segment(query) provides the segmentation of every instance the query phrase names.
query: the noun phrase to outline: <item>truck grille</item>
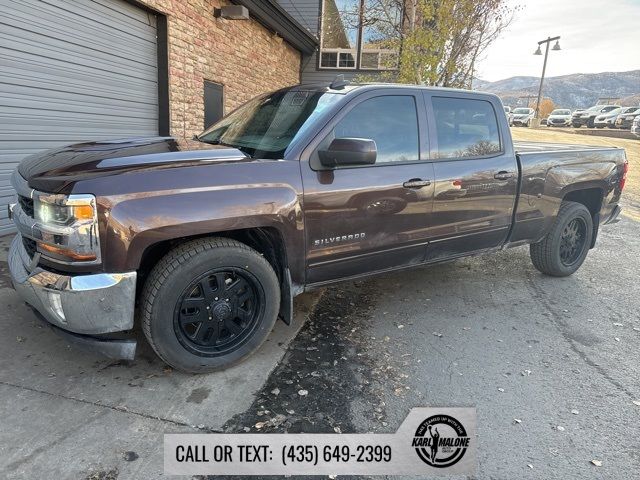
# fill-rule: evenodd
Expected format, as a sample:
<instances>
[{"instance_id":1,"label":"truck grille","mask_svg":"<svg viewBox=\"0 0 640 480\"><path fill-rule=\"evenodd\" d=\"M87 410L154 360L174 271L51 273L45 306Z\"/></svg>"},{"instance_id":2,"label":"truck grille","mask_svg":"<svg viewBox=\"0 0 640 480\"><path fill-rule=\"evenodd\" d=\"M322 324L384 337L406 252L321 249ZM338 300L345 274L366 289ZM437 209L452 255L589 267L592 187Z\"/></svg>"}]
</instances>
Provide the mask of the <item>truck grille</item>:
<instances>
[{"instance_id":1,"label":"truck grille","mask_svg":"<svg viewBox=\"0 0 640 480\"><path fill-rule=\"evenodd\" d=\"M36 251L36 241L25 237L22 237L22 239L23 245L30 259L33 257Z\"/></svg>"},{"instance_id":2,"label":"truck grille","mask_svg":"<svg viewBox=\"0 0 640 480\"><path fill-rule=\"evenodd\" d=\"M19 202L21 208L26 215L33 218L34 214L34 206L33 199L23 196L20 195L18 198L18 202Z\"/></svg>"}]
</instances>

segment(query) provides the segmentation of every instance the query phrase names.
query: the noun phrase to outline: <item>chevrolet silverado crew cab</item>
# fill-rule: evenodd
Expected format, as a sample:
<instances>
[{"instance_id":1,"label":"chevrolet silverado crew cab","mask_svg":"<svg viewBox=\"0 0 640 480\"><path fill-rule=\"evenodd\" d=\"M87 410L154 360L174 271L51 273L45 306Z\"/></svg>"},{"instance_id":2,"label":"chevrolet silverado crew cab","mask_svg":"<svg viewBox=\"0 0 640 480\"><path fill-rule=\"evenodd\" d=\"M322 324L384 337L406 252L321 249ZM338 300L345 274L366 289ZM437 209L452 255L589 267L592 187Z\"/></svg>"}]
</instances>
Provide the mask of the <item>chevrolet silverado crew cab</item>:
<instances>
[{"instance_id":1,"label":"chevrolet silverado crew cab","mask_svg":"<svg viewBox=\"0 0 640 480\"><path fill-rule=\"evenodd\" d=\"M600 225L616 221L627 169L624 149L529 143L513 145L503 106L495 95L449 89L386 85L334 85L330 86L295 86L255 98L194 138L139 138L83 143L40 153L24 159L11 178L18 198L9 208L19 233L10 247L9 264L15 289L47 322L66 337L112 357L133 358L136 344L131 331L138 323L155 351L166 363L184 371L201 372L224 368L240 361L259 348L279 318L290 324L295 295L334 282L528 244L534 266L546 275L567 276L577 271L595 242Z\"/></svg>"}]
</instances>

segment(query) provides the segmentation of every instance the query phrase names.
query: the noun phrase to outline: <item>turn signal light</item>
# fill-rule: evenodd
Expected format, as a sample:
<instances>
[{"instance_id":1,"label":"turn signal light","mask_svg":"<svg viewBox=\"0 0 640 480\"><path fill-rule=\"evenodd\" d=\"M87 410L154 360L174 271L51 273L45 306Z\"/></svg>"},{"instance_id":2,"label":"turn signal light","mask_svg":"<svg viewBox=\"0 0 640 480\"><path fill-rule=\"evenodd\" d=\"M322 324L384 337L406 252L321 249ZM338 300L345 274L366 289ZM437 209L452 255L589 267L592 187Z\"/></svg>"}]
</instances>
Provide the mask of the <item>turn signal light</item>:
<instances>
[{"instance_id":1,"label":"turn signal light","mask_svg":"<svg viewBox=\"0 0 640 480\"><path fill-rule=\"evenodd\" d=\"M72 260L79 261L89 261L96 260L96 255L92 254L80 254L71 250L66 249L59 247L42 243L38 243L39 249L57 255L68 258Z\"/></svg>"},{"instance_id":2,"label":"turn signal light","mask_svg":"<svg viewBox=\"0 0 640 480\"><path fill-rule=\"evenodd\" d=\"M90 205L73 205L73 213L76 220L93 220L94 214L93 207Z\"/></svg>"}]
</instances>

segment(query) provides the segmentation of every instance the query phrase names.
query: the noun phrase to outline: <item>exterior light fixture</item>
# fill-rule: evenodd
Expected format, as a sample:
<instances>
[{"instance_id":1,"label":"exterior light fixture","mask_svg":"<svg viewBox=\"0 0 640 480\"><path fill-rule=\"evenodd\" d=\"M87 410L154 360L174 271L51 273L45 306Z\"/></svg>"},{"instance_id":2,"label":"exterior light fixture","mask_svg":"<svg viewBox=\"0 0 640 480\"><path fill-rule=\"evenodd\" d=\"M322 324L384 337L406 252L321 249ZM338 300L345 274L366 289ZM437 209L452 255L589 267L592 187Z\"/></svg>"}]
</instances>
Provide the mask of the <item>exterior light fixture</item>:
<instances>
[{"instance_id":1,"label":"exterior light fixture","mask_svg":"<svg viewBox=\"0 0 640 480\"><path fill-rule=\"evenodd\" d=\"M214 8L213 14L215 18L221 18L231 20L249 20L249 11L246 7L239 5L229 5L218 8Z\"/></svg>"},{"instance_id":2,"label":"exterior light fixture","mask_svg":"<svg viewBox=\"0 0 640 480\"><path fill-rule=\"evenodd\" d=\"M550 43L554 41L556 42L552 49L552 50L556 51L561 49L559 44L559 40L560 36L554 37L549 37L545 40L539 41L537 50L534 53L534 55L542 55L541 46L543 44L545 44L545 49L544 60L541 79L538 93L536 107L535 112L536 126L539 121L539 111L542 95L543 83L545 75L548 55L549 51Z\"/></svg>"}]
</instances>

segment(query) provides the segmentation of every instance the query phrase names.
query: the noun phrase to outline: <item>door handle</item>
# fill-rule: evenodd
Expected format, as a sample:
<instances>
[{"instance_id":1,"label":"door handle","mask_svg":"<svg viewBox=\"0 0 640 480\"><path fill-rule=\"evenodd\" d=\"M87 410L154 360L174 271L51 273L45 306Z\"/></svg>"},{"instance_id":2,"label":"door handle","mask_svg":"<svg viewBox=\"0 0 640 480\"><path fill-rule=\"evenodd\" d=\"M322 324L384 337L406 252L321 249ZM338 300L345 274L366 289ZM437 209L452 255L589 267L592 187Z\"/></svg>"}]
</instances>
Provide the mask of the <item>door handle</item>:
<instances>
[{"instance_id":1,"label":"door handle","mask_svg":"<svg viewBox=\"0 0 640 480\"><path fill-rule=\"evenodd\" d=\"M429 180L424 180L417 178L406 181L406 182L403 183L403 187L408 188L420 188L431 185L431 181Z\"/></svg>"},{"instance_id":2,"label":"door handle","mask_svg":"<svg viewBox=\"0 0 640 480\"><path fill-rule=\"evenodd\" d=\"M513 175L513 173L512 172L504 171L500 171L494 175L494 178L498 180L506 180L512 177Z\"/></svg>"}]
</instances>

